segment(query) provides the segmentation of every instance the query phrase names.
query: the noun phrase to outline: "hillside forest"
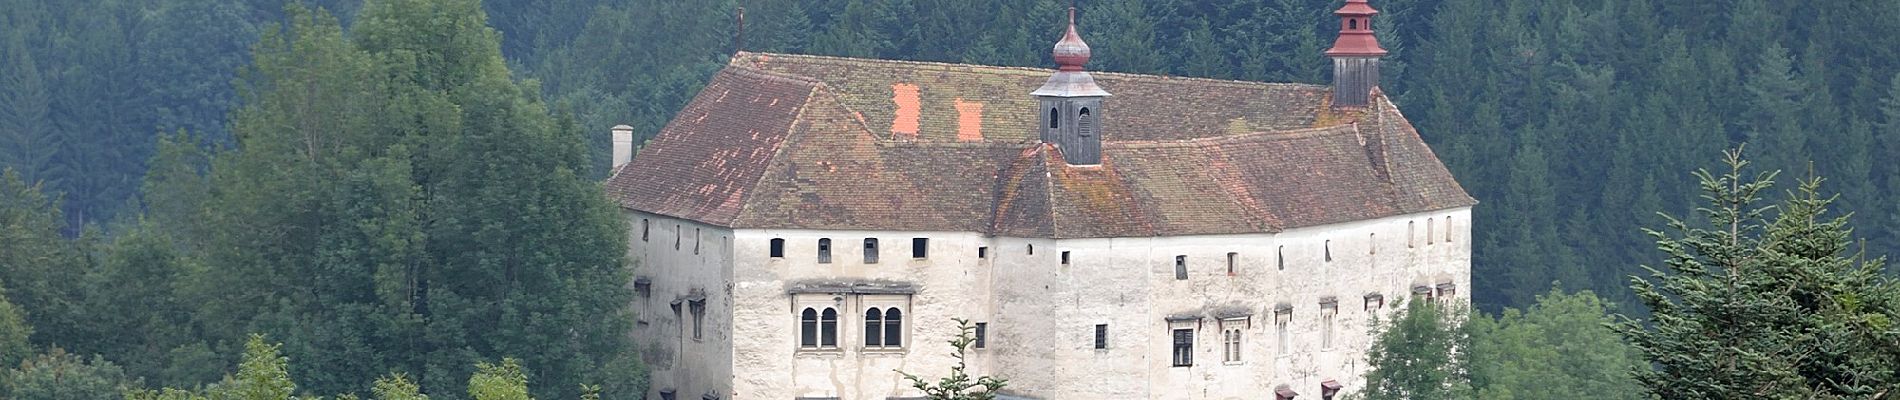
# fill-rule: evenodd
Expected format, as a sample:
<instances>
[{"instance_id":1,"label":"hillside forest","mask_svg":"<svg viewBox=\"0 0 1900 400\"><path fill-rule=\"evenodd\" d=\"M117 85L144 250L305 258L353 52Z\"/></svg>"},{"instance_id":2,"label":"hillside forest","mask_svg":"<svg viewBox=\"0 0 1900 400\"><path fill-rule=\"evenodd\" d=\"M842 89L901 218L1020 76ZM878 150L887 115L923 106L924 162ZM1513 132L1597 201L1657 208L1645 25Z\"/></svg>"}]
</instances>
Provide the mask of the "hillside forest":
<instances>
[{"instance_id":1,"label":"hillside forest","mask_svg":"<svg viewBox=\"0 0 1900 400\"><path fill-rule=\"evenodd\" d=\"M623 397L645 389L626 331L624 229L596 184L608 172L608 126L628 123L642 139L657 132L737 50L1042 67L1065 19L1066 0L534 0L0 0L0 197L0 312L0 368L29 363L98 366L147 387L197 388L216 381L257 354L283 354L300 393L373 393L370 382L460 389L472 376L522 374L540 398ZM1474 198L1473 305L1506 324L1540 308L1647 316L1657 304L1630 281L1672 257L1644 228L1663 229L1674 215L1693 225L1710 223L1700 169L1723 170L1723 150L1744 146L1753 170L1783 172L1761 195L1768 202L1800 200L1802 177L1818 175L1854 239L1839 251L1876 258L1900 248L1900 78L1900 1L1688 0L1374 0L1380 42L1387 48L1383 86ZM1327 83L1337 0L1084 0L1076 3L1093 70L1275 82ZM8 314L16 318L26 344L7 348ZM438 389L431 396L462 399L458 390ZM1586 290L1602 300L1565 297Z\"/></svg>"}]
</instances>

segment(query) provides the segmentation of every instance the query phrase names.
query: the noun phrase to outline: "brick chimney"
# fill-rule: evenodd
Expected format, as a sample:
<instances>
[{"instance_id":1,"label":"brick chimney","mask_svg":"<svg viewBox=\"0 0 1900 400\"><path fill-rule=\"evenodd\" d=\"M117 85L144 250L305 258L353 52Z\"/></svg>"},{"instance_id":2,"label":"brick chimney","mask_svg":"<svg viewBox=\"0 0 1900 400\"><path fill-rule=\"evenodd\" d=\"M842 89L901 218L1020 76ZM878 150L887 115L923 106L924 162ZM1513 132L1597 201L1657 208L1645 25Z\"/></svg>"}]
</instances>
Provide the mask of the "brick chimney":
<instances>
[{"instance_id":1,"label":"brick chimney","mask_svg":"<svg viewBox=\"0 0 1900 400\"><path fill-rule=\"evenodd\" d=\"M617 169L630 161L633 154L633 127L626 125L618 125L611 128L612 135L612 168Z\"/></svg>"},{"instance_id":2,"label":"brick chimney","mask_svg":"<svg viewBox=\"0 0 1900 400\"><path fill-rule=\"evenodd\" d=\"M1379 12L1370 6L1366 0L1347 0L1345 5L1334 13L1341 18L1340 33L1333 47L1325 53L1334 63L1334 93L1333 106L1338 107L1363 107L1369 104L1372 90L1379 85L1379 61L1388 52L1378 44L1372 25L1372 17Z\"/></svg>"}]
</instances>

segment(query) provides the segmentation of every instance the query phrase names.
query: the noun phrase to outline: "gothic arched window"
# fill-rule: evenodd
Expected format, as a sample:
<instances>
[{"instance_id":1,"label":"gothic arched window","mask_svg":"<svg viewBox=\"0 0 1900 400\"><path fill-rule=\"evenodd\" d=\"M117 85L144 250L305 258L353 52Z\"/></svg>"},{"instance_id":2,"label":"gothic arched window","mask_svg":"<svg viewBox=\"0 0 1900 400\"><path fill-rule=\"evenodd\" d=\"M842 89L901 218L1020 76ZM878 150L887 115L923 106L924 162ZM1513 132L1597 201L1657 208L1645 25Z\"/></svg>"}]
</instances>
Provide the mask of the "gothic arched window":
<instances>
[{"instance_id":1,"label":"gothic arched window","mask_svg":"<svg viewBox=\"0 0 1900 400\"><path fill-rule=\"evenodd\" d=\"M883 317L882 310L875 308L871 308L865 312L865 347L878 347L883 345L881 331L882 331Z\"/></svg>"},{"instance_id":2,"label":"gothic arched window","mask_svg":"<svg viewBox=\"0 0 1900 400\"><path fill-rule=\"evenodd\" d=\"M817 346L817 333L818 315L816 310L812 308L805 308L801 315L801 326L800 330L801 338L800 347L813 348Z\"/></svg>"},{"instance_id":3,"label":"gothic arched window","mask_svg":"<svg viewBox=\"0 0 1900 400\"><path fill-rule=\"evenodd\" d=\"M828 308L823 311L820 323L820 346L830 348L837 346L837 332L838 314L834 308Z\"/></svg>"},{"instance_id":4,"label":"gothic arched window","mask_svg":"<svg viewBox=\"0 0 1900 400\"><path fill-rule=\"evenodd\" d=\"M1091 136L1092 120L1090 110L1087 108L1081 108L1079 113L1078 128L1079 135L1084 137Z\"/></svg>"},{"instance_id":5,"label":"gothic arched window","mask_svg":"<svg viewBox=\"0 0 1900 400\"><path fill-rule=\"evenodd\" d=\"M1057 108L1051 108L1049 112L1049 128L1054 129L1059 128L1059 114Z\"/></svg>"},{"instance_id":6,"label":"gothic arched window","mask_svg":"<svg viewBox=\"0 0 1900 400\"><path fill-rule=\"evenodd\" d=\"M884 346L891 347L899 347L902 343L902 322L901 318L902 312L897 308L890 308L885 311L884 320ZM872 335L867 331L867 336Z\"/></svg>"}]
</instances>

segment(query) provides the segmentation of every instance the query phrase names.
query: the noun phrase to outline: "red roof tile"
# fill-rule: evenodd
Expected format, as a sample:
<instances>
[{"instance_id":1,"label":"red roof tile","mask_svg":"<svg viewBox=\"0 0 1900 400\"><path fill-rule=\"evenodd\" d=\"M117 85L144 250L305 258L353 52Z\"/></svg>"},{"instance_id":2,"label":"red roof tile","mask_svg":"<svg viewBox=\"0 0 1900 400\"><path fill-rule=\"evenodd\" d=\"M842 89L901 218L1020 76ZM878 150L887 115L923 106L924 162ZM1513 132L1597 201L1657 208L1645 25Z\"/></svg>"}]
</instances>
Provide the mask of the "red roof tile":
<instances>
[{"instance_id":1,"label":"red roof tile","mask_svg":"<svg viewBox=\"0 0 1900 400\"><path fill-rule=\"evenodd\" d=\"M767 54L741 53L662 131L608 181L608 190L624 207L734 228L768 228L957 231L1024 237L1114 237L1262 232L1466 206L1474 204L1394 107L1382 99L1366 110L1341 114L1328 107L1328 87L1096 73L1098 82L1116 96L1107 101L1102 166L1068 166L1053 145L1035 143L1035 99L1029 95L1053 70Z\"/></svg>"}]
</instances>

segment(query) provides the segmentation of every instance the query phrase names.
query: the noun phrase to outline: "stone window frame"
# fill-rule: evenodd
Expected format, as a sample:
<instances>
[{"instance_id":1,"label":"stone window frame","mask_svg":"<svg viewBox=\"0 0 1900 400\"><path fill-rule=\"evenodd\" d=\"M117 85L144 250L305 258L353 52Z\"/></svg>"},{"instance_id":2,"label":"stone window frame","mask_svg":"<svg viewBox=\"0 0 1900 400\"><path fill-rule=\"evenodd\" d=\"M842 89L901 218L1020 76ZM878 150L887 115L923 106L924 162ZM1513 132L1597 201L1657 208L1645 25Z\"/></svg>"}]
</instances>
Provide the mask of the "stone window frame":
<instances>
[{"instance_id":1,"label":"stone window frame","mask_svg":"<svg viewBox=\"0 0 1900 400\"><path fill-rule=\"evenodd\" d=\"M696 299L688 301L690 313L693 315L692 332L692 339L696 341L703 341L703 328L706 310L706 299Z\"/></svg>"},{"instance_id":2,"label":"stone window frame","mask_svg":"<svg viewBox=\"0 0 1900 400\"><path fill-rule=\"evenodd\" d=\"M918 320L911 312L912 294L856 294L854 300L857 305L856 309L863 309L868 311L857 315L866 315L870 309L881 309L884 319L881 324L881 330L875 333L880 336L879 345L870 347L868 338L872 333L868 325L860 333L867 339L858 341L866 345L859 348L866 353L902 353L907 351L911 342L910 325L904 322ZM896 312L898 322L890 323L892 311ZM891 344L895 332L896 345Z\"/></svg>"},{"instance_id":3,"label":"stone window frame","mask_svg":"<svg viewBox=\"0 0 1900 400\"><path fill-rule=\"evenodd\" d=\"M1375 311L1383 309L1385 304L1384 296L1379 293L1375 292L1364 295L1364 311Z\"/></svg>"},{"instance_id":4,"label":"stone window frame","mask_svg":"<svg viewBox=\"0 0 1900 400\"><path fill-rule=\"evenodd\" d=\"M1174 280L1188 280L1188 275L1186 261L1187 255L1176 255L1174 261Z\"/></svg>"},{"instance_id":5,"label":"stone window frame","mask_svg":"<svg viewBox=\"0 0 1900 400\"><path fill-rule=\"evenodd\" d=\"M794 317L799 320L797 351L803 353L834 353L841 352L841 348L837 345L838 339L837 323L838 325L837 301L825 298L834 296L826 295L804 296L794 299ZM825 331L825 321L823 317L827 312L832 315L830 332ZM826 339L830 339L830 344L826 345ZM830 337L826 337L825 333L830 333Z\"/></svg>"},{"instance_id":6,"label":"stone window frame","mask_svg":"<svg viewBox=\"0 0 1900 400\"><path fill-rule=\"evenodd\" d=\"M1292 351L1291 341L1293 334L1290 327L1292 321L1293 311L1291 305L1283 303L1277 306L1274 311L1274 323L1276 335L1276 349L1275 356L1278 358L1285 358L1290 356Z\"/></svg>"},{"instance_id":7,"label":"stone window frame","mask_svg":"<svg viewBox=\"0 0 1900 400\"><path fill-rule=\"evenodd\" d=\"M1333 350L1335 347L1336 326L1338 312L1337 301L1335 297L1323 297L1320 301L1320 313L1319 311L1321 340L1320 347L1323 350Z\"/></svg>"},{"instance_id":8,"label":"stone window frame","mask_svg":"<svg viewBox=\"0 0 1900 400\"><path fill-rule=\"evenodd\" d=\"M1232 317L1220 319L1220 327L1223 333L1223 365L1243 365L1245 359L1244 355L1245 329L1251 325L1250 317Z\"/></svg>"},{"instance_id":9,"label":"stone window frame","mask_svg":"<svg viewBox=\"0 0 1900 400\"><path fill-rule=\"evenodd\" d=\"M973 348L978 349L983 349L987 348L986 344L987 328L988 322L974 322L974 335Z\"/></svg>"},{"instance_id":10,"label":"stone window frame","mask_svg":"<svg viewBox=\"0 0 1900 400\"><path fill-rule=\"evenodd\" d=\"M1171 367L1191 367L1195 364L1193 362L1194 342L1194 328L1171 328L1170 333L1172 354L1171 359Z\"/></svg>"},{"instance_id":11,"label":"stone window frame","mask_svg":"<svg viewBox=\"0 0 1900 400\"><path fill-rule=\"evenodd\" d=\"M818 240L817 255L817 262L820 264L830 264L832 261L832 240L829 238L821 238Z\"/></svg>"},{"instance_id":12,"label":"stone window frame","mask_svg":"<svg viewBox=\"0 0 1900 400\"><path fill-rule=\"evenodd\" d=\"M879 240L876 238L865 238L863 241L863 264L874 264L878 263L879 257Z\"/></svg>"}]
</instances>

